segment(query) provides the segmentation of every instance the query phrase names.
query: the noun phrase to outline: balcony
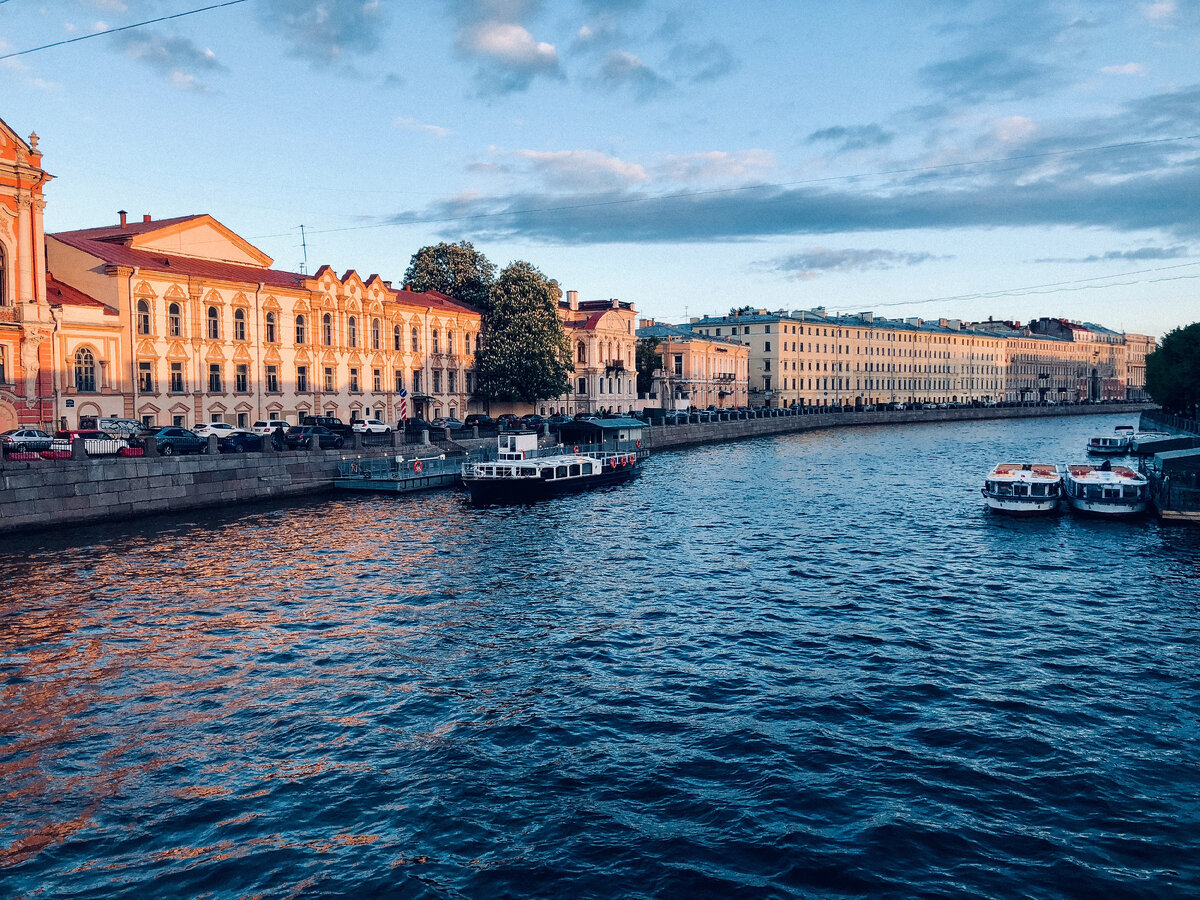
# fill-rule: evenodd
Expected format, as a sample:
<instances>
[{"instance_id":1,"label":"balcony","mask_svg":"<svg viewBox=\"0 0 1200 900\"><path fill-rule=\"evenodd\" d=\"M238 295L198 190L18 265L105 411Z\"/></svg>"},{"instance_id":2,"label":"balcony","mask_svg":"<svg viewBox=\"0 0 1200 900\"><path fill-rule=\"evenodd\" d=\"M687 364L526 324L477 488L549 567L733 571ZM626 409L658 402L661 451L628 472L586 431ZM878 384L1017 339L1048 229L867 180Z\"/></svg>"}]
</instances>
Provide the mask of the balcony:
<instances>
[{"instance_id":1,"label":"balcony","mask_svg":"<svg viewBox=\"0 0 1200 900\"><path fill-rule=\"evenodd\" d=\"M608 376L624 373L625 369L623 361L618 360L609 362L605 367L605 375Z\"/></svg>"}]
</instances>

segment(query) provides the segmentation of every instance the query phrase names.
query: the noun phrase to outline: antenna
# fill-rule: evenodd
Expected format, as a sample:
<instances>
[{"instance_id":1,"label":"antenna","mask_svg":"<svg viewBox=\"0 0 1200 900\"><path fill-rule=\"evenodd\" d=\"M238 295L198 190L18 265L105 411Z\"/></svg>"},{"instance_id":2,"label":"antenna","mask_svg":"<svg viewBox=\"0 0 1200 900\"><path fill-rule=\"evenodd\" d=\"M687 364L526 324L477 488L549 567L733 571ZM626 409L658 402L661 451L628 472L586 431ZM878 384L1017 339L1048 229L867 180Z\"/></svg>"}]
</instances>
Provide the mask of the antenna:
<instances>
[{"instance_id":1,"label":"antenna","mask_svg":"<svg viewBox=\"0 0 1200 900\"><path fill-rule=\"evenodd\" d=\"M300 269L300 274L307 274L307 250L304 230L305 226L302 224L298 227L300 228L302 245L303 259Z\"/></svg>"}]
</instances>

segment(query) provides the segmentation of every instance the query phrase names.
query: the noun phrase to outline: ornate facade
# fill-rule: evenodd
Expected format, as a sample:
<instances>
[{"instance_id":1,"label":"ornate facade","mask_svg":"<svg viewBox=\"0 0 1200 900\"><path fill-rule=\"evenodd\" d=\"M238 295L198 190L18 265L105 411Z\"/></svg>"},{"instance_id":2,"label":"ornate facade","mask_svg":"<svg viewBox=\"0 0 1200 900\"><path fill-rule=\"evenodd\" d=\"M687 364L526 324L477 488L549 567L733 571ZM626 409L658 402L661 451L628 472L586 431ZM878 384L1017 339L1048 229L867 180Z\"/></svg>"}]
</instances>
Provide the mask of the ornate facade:
<instances>
[{"instance_id":1,"label":"ornate facade","mask_svg":"<svg viewBox=\"0 0 1200 900\"><path fill-rule=\"evenodd\" d=\"M643 320L637 332L638 339L652 339L661 365L652 372L650 390L646 405L668 409L707 408L711 406L726 408L749 405L749 347L731 338L707 337L694 330Z\"/></svg>"},{"instance_id":2,"label":"ornate facade","mask_svg":"<svg viewBox=\"0 0 1200 900\"><path fill-rule=\"evenodd\" d=\"M547 412L552 408L570 415L581 412L628 412L634 409L637 401L636 364L635 308L632 303L618 300L580 301L576 291L568 291L559 304L559 314L571 348L574 372L571 378L572 392L542 406L537 412Z\"/></svg>"}]
</instances>

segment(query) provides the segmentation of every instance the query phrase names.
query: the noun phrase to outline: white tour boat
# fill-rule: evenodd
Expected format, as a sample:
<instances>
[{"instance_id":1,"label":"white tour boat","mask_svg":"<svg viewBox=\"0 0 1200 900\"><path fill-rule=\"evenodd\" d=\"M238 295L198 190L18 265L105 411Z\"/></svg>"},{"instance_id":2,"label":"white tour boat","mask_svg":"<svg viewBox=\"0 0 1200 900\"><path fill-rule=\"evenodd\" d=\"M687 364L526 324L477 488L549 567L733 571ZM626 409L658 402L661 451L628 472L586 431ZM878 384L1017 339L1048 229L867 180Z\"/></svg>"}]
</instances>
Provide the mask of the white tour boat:
<instances>
[{"instance_id":1,"label":"white tour boat","mask_svg":"<svg viewBox=\"0 0 1200 900\"><path fill-rule=\"evenodd\" d=\"M1049 514L1057 512L1062 494L1062 472L1053 464L1034 464L1000 463L995 466L987 477L982 492L988 505L993 511L1015 515L1036 515Z\"/></svg>"},{"instance_id":2,"label":"white tour boat","mask_svg":"<svg viewBox=\"0 0 1200 900\"><path fill-rule=\"evenodd\" d=\"M562 494L623 482L634 477L639 467L639 451L580 453L577 447L563 452L539 455L537 434L533 432L500 433L498 437L498 459L491 461L464 464L462 472L462 480L474 503L528 502Z\"/></svg>"},{"instance_id":3,"label":"white tour boat","mask_svg":"<svg viewBox=\"0 0 1200 900\"><path fill-rule=\"evenodd\" d=\"M1090 438L1087 445L1087 453L1094 455L1100 455L1115 456L1128 454L1132 440L1133 431L1131 426L1118 426L1112 434L1099 434Z\"/></svg>"},{"instance_id":4,"label":"white tour boat","mask_svg":"<svg viewBox=\"0 0 1200 900\"><path fill-rule=\"evenodd\" d=\"M1077 511L1110 516L1126 516L1139 514L1145 511L1149 496L1148 480L1145 476L1126 466L1113 465L1107 461L1098 466L1086 465L1071 465L1067 467L1065 479L1065 494L1071 506Z\"/></svg>"}]
</instances>

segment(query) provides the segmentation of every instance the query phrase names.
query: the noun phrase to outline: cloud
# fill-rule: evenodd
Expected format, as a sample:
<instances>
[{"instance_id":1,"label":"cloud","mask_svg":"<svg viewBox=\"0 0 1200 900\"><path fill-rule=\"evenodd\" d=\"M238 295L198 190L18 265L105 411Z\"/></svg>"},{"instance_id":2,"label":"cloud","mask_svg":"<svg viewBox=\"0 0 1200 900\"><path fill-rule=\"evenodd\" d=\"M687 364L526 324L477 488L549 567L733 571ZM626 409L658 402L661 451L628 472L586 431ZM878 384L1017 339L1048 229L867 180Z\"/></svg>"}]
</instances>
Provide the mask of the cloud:
<instances>
[{"instance_id":1,"label":"cloud","mask_svg":"<svg viewBox=\"0 0 1200 900\"><path fill-rule=\"evenodd\" d=\"M1122 251L1109 251L1104 253L1074 258L1038 258L1033 262L1042 263L1091 263L1107 261L1149 261L1188 258L1192 255L1187 246L1180 245L1172 247L1145 247L1134 250Z\"/></svg>"},{"instance_id":2,"label":"cloud","mask_svg":"<svg viewBox=\"0 0 1200 900\"><path fill-rule=\"evenodd\" d=\"M922 67L918 72L918 77L924 84L945 97L961 103L975 104L987 101L1026 99L1044 94L1061 80L1056 67L1001 50L991 49L975 52L952 59Z\"/></svg>"},{"instance_id":3,"label":"cloud","mask_svg":"<svg viewBox=\"0 0 1200 900\"><path fill-rule=\"evenodd\" d=\"M402 129L429 133L439 137L446 137L451 133L449 129L436 125L420 123L413 119L402 117L397 117L392 121L393 126Z\"/></svg>"},{"instance_id":4,"label":"cloud","mask_svg":"<svg viewBox=\"0 0 1200 900\"><path fill-rule=\"evenodd\" d=\"M557 49L553 44L537 40L524 23L537 9L538 4L529 0L461 0L457 3L458 29L456 45L458 53L465 58L477 60L480 65L474 77L481 96L526 91L536 77L562 78Z\"/></svg>"},{"instance_id":5,"label":"cloud","mask_svg":"<svg viewBox=\"0 0 1200 900\"><path fill-rule=\"evenodd\" d=\"M1141 63L1132 62L1128 64L1107 66L1100 69L1101 73L1123 75L1142 76L1146 75L1145 68Z\"/></svg>"},{"instance_id":6,"label":"cloud","mask_svg":"<svg viewBox=\"0 0 1200 900\"><path fill-rule=\"evenodd\" d=\"M695 84L714 81L733 71L737 66L737 61L732 52L726 45L716 40L711 40L705 43L679 43L672 47L668 54L668 62L680 80Z\"/></svg>"},{"instance_id":7,"label":"cloud","mask_svg":"<svg viewBox=\"0 0 1200 900\"><path fill-rule=\"evenodd\" d=\"M112 38L113 43L128 57L143 63L160 72L167 81L181 90L204 92L209 90L200 79L200 74L227 71L211 50L197 46L187 38L176 36L169 36L147 29L117 33Z\"/></svg>"},{"instance_id":8,"label":"cloud","mask_svg":"<svg viewBox=\"0 0 1200 900\"><path fill-rule=\"evenodd\" d=\"M924 252L912 253L894 251L883 249L833 249L815 247L807 250L759 263L757 268L784 273L799 280L811 280L825 273L892 269L904 266L915 266L929 261L947 258Z\"/></svg>"},{"instance_id":9,"label":"cloud","mask_svg":"<svg viewBox=\"0 0 1200 900\"><path fill-rule=\"evenodd\" d=\"M614 51L608 55L601 68L601 78L603 83L614 89L628 87L638 100L647 100L670 89L672 85L652 70L638 57L624 51Z\"/></svg>"},{"instance_id":10,"label":"cloud","mask_svg":"<svg viewBox=\"0 0 1200 900\"><path fill-rule=\"evenodd\" d=\"M873 124L862 126L834 126L810 133L807 138L808 143L824 141L838 143L837 149L842 152L884 146L892 142L896 135L883 129L878 125Z\"/></svg>"},{"instance_id":11,"label":"cloud","mask_svg":"<svg viewBox=\"0 0 1200 900\"><path fill-rule=\"evenodd\" d=\"M377 50L381 45L388 14L383 0L261 0L258 16L263 27L273 33L282 34L291 46L292 53L319 65L348 64L353 55Z\"/></svg>"},{"instance_id":12,"label":"cloud","mask_svg":"<svg viewBox=\"0 0 1200 900\"><path fill-rule=\"evenodd\" d=\"M1144 16L1149 20L1156 23L1165 21L1174 17L1177 12L1177 5L1175 0L1158 0L1158 2L1146 3L1142 4L1141 9Z\"/></svg>"},{"instance_id":13,"label":"cloud","mask_svg":"<svg viewBox=\"0 0 1200 900\"><path fill-rule=\"evenodd\" d=\"M650 176L642 166L590 150L576 151L542 152L523 149L515 155L529 164L530 168L549 186L572 190L603 191L623 188L649 180Z\"/></svg>"},{"instance_id":14,"label":"cloud","mask_svg":"<svg viewBox=\"0 0 1200 900\"><path fill-rule=\"evenodd\" d=\"M693 183L700 181L727 180L733 179L743 181L749 178L756 178L776 168L775 158L770 151L756 149L732 152L712 151L681 156L669 156L665 163L655 167L655 174L672 181Z\"/></svg>"}]
</instances>

